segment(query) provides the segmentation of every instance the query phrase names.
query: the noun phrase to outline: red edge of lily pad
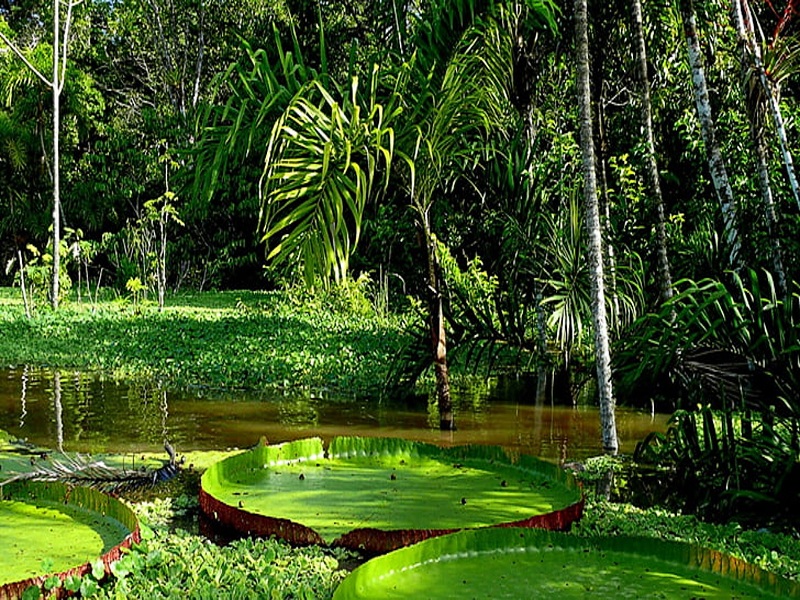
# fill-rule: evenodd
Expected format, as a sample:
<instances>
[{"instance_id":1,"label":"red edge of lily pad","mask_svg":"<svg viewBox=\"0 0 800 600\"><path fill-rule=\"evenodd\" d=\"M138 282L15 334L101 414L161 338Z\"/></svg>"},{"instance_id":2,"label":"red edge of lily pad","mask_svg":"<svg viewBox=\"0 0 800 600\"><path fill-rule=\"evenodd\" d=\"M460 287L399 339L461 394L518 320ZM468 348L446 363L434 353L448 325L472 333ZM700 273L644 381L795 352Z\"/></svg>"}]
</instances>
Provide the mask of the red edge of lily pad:
<instances>
[{"instance_id":1,"label":"red edge of lily pad","mask_svg":"<svg viewBox=\"0 0 800 600\"><path fill-rule=\"evenodd\" d=\"M422 529L382 530L370 528L360 528L352 531L336 539L331 545L353 549L357 549L368 554L383 554L427 539L474 528L442 529ZM568 531L573 523L581 518L585 502L583 498L578 502L559 510L517 521L488 526L483 528L507 528L511 527L536 528L554 531Z\"/></svg>"},{"instance_id":2,"label":"red edge of lily pad","mask_svg":"<svg viewBox=\"0 0 800 600\"><path fill-rule=\"evenodd\" d=\"M62 598L70 595L63 585L49 592L45 593L43 589L44 582L55 575L63 582L70 576L81 577L91 572L93 561L69 569L62 572L46 574L15 582L10 582L0 586L0 600L14 600L21 598L26 589L33 586L39 587L47 598ZM123 554L123 549L130 549L133 544L141 542L141 534L138 521L131 510L119 503L130 515L132 527L130 533L119 543L97 558L103 562L106 575L111 573L111 564L121 558ZM48 485L54 493L63 494L63 502L67 503L74 488L58 483L39 484L27 482L24 485ZM101 492L87 488L83 488L85 493L106 496L109 501L115 502L119 501Z\"/></svg>"},{"instance_id":3,"label":"red edge of lily pad","mask_svg":"<svg viewBox=\"0 0 800 600\"><path fill-rule=\"evenodd\" d=\"M275 536L294 545L328 545L321 535L313 529L291 520L266 516L224 503L207 492L201 485L199 496L199 505L204 514L218 523L241 534L264 537ZM359 528L346 533L332 542L331 546L353 549L372 555L383 554L427 539L474 528L465 527L449 529L409 529L387 530L371 528ZM586 500L581 493L581 500L564 508L516 521L487 526L479 529L498 527L514 527L537 528L555 531L568 531L573 523L581 518Z\"/></svg>"}]
</instances>

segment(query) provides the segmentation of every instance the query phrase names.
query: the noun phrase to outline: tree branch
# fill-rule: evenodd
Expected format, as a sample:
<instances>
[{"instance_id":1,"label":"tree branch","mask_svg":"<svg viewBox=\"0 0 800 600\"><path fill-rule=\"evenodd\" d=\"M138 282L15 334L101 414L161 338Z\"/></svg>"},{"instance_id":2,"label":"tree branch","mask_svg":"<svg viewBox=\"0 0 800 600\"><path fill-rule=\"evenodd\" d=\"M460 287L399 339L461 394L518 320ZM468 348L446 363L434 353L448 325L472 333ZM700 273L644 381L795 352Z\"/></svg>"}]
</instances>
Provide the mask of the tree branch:
<instances>
[{"instance_id":1,"label":"tree branch","mask_svg":"<svg viewBox=\"0 0 800 600\"><path fill-rule=\"evenodd\" d=\"M42 75L15 45L1 30L0 32L0 38L24 63L39 79L49 87L53 88L53 83Z\"/></svg>"},{"instance_id":2,"label":"tree branch","mask_svg":"<svg viewBox=\"0 0 800 600\"><path fill-rule=\"evenodd\" d=\"M64 85L67 63L67 55L69 35L71 26L72 12L73 8L81 4L84 0L79 0L76 2L69 2L67 17L64 28L63 38L62 61L61 74L59 78L59 88L56 93L60 94L63 89Z\"/></svg>"}]
</instances>

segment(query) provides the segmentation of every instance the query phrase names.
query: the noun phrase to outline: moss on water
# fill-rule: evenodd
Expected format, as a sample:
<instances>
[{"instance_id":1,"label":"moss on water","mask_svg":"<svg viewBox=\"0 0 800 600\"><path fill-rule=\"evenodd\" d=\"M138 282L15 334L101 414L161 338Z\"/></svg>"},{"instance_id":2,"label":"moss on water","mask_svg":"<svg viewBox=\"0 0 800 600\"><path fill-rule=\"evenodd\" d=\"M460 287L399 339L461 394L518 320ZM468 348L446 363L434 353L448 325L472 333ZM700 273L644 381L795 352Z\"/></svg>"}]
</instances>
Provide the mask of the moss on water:
<instances>
[{"instance_id":1,"label":"moss on water","mask_svg":"<svg viewBox=\"0 0 800 600\"><path fill-rule=\"evenodd\" d=\"M177 386L196 386L234 389L305 388L375 393L386 379L389 365L402 340L402 324L400 318L382 317L363 306L355 311L324 296L312 296L295 291L255 292L212 292L170 297L164 312L149 304L136 313L128 303L109 294L95 305L66 302L57 313L41 307L33 318L27 320L18 290L0 287L0 363L103 370L121 377L160 377Z\"/></svg>"}]
</instances>

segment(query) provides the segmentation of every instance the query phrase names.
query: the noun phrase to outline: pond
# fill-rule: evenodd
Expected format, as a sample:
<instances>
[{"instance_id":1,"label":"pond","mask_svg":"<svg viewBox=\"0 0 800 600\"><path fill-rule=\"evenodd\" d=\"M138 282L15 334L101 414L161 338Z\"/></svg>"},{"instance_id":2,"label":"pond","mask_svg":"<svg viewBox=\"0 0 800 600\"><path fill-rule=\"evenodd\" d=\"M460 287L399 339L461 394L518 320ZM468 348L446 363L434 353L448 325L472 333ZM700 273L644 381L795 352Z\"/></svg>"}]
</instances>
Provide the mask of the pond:
<instances>
[{"instance_id":1,"label":"pond","mask_svg":"<svg viewBox=\"0 0 800 600\"><path fill-rule=\"evenodd\" d=\"M581 459L602 453L598 408L590 405L565 405L557 399L538 397L535 382L509 377L453 388L457 431L442 433L425 397L402 403L367 398L315 395L299 393L219 391L205 389L173 390L152 381L119 381L98 373L28 367L0 369L0 429L40 446L76 452L161 452L163 440L167 437L179 452L252 446L264 435L272 444L317 435L327 440L338 435L398 437L449 445L474 443L495 445L556 462ZM622 453L630 453L651 430L665 431L668 416L618 407L617 420Z\"/></svg>"}]
</instances>

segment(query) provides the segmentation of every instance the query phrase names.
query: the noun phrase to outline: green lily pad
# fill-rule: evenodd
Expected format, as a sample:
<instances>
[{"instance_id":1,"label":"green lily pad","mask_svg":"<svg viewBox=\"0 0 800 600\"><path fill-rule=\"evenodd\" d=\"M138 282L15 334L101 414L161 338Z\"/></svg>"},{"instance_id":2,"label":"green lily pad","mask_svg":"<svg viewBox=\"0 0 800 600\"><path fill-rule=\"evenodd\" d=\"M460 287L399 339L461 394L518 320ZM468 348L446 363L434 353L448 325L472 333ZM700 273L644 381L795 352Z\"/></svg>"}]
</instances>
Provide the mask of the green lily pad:
<instances>
[{"instance_id":1,"label":"green lily pad","mask_svg":"<svg viewBox=\"0 0 800 600\"><path fill-rule=\"evenodd\" d=\"M0 546L3 550L0 560L0 598L16 597L31 585L41 586L47 577L55 574L62 580L70 575L81 575L89 571L92 563L99 559L106 565L120 557L121 549L139 540L138 522L132 511L116 499L92 489L80 487L71 488L59 483L46 483L15 480L0 487Z\"/></svg>"},{"instance_id":2,"label":"green lily pad","mask_svg":"<svg viewBox=\"0 0 800 600\"><path fill-rule=\"evenodd\" d=\"M682 543L632 537L586 538L539 529L493 528L460 532L424 541L371 560L354 570L334 592L334 600L409 598L445 599L480 598L612 598L705 598L775 598L800 597L800 585L718 552Z\"/></svg>"},{"instance_id":3,"label":"green lily pad","mask_svg":"<svg viewBox=\"0 0 800 600\"><path fill-rule=\"evenodd\" d=\"M381 553L436 535L461 529L504 525L537 526L563 530L581 515L583 504L581 489L572 477L551 464L526 456L513 461L502 448L487 446L463 446L447 448L399 439L339 437L334 439L326 453L319 437L273 446L261 446L213 465L202 475L200 504L207 515L246 534L276 535L295 543L333 544Z\"/></svg>"}]
</instances>

